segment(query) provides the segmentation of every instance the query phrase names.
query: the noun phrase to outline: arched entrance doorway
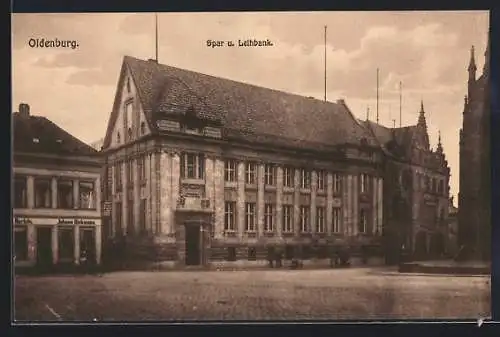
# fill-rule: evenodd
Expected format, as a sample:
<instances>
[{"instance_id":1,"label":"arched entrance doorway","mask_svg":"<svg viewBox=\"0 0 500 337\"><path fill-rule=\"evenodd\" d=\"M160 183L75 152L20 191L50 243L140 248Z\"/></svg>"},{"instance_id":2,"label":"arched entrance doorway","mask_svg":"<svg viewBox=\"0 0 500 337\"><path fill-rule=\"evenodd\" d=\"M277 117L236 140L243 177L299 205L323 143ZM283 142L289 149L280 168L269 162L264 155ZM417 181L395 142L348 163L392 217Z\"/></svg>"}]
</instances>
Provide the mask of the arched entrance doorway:
<instances>
[{"instance_id":1,"label":"arched entrance doorway","mask_svg":"<svg viewBox=\"0 0 500 337\"><path fill-rule=\"evenodd\" d=\"M418 260L422 260L426 258L428 253L427 246L427 235L425 232L421 231L417 233L415 241L415 247L414 251L415 259Z\"/></svg>"},{"instance_id":2,"label":"arched entrance doorway","mask_svg":"<svg viewBox=\"0 0 500 337\"><path fill-rule=\"evenodd\" d=\"M445 252L444 236L442 233L438 232L433 234L430 239L430 253L431 257L436 258L442 258Z\"/></svg>"}]
</instances>

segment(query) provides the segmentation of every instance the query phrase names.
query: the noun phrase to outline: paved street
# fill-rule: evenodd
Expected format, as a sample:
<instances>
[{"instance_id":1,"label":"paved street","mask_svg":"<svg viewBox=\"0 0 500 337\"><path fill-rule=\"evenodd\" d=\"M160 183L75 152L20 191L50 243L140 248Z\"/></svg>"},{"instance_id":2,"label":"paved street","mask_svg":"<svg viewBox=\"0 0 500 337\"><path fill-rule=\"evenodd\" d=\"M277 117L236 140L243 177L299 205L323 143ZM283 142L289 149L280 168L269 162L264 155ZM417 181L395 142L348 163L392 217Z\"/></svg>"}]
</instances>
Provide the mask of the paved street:
<instances>
[{"instance_id":1,"label":"paved street","mask_svg":"<svg viewBox=\"0 0 500 337\"><path fill-rule=\"evenodd\" d=\"M200 271L140 272L118 272L101 275L27 277L15 276L15 313L17 321L53 321L96 320L101 321L142 320L242 320L339 319L476 318L490 316L490 278L486 277L399 275L395 273L385 273L378 269L361 268L336 270L261 271L211 272Z\"/></svg>"}]
</instances>

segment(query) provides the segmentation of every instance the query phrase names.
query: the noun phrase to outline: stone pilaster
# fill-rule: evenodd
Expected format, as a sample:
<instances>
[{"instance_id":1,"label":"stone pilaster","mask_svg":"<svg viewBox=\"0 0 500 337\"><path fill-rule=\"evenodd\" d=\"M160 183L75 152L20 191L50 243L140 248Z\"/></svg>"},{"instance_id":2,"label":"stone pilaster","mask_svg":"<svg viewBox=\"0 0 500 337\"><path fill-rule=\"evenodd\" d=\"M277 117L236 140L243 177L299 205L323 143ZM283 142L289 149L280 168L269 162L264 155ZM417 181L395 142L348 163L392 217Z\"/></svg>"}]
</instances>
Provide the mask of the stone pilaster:
<instances>
[{"instance_id":1,"label":"stone pilaster","mask_svg":"<svg viewBox=\"0 0 500 337\"><path fill-rule=\"evenodd\" d=\"M383 179L381 178L377 178L378 182L377 187L377 203L378 201L377 208L377 221L379 234L382 234L383 226L383 201L384 203L383 196Z\"/></svg>"},{"instance_id":2,"label":"stone pilaster","mask_svg":"<svg viewBox=\"0 0 500 337\"><path fill-rule=\"evenodd\" d=\"M56 177L52 177L51 180L51 208L58 208L57 192L58 188L57 183L57 179Z\"/></svg>"},{"instance_id":3,"label":"stone pilaster","mask_svg":"<svg viewBox=\"0 0 500 337\"><path fill-rule=\"evenodd\" d=\"M257 229L259 236L263 236L264 222L264 215L265 205L264 207L265 185L264 177L265 169L264 164L258 164L258 175L257 180L258 178L257 184L258 188L257 193Z\"/></svg>"},{"instance_id":4,"label":"stone pilaster","mask_svg":"<svg viewBox=\"0 0 500 337\"><path fill-rule=\"evenodd\" d=\"M80 226L78 225L74 225L74 233L73 231L74 237L74 263L78 265L80 262Z\"/></svg>"},{"instance_id":5,"label":"stone pilaster","mask_svg":"<svg viewBox=\"0 0 500 337\"><path fill-rule=\"evenodd\" d=\"M314 169L311 173L311 179L310 212L310 228L309 228L311 233L315 233L316 231L316 216L317 218L316 209L316 197L318 186L318 174Z\"/></svg>"},{"instance_id":6,"label":"stone pilaster","mask_svg":"<svg viewBox=\"0 0 500 337\"><path fill-rule=\"evenodd\" d=\"M180 183L181 179L180 175L181 159L180 153L174 152L171 159L171 208L170 219L167 233L171 234L175 233L176 228L175 225L175 211L177 207L177 201L180 195Z\"/></svg>"},{"instance_id":7,"label":"stone pilaster","mask_svg":"<svg viewBox=\"0 0 500 337\"><path fill-rule=\"evenodd\" d=\"M331 172L328 172L326 178L327 199L325 212L327 232L328 235L331 235L333 231L333 177Z\"/></svg>"},{"instance_id":8,"label":"stone pilaster","mask_svg":"<svg viewBox=\"0 0 500 337\"><path fill-rule=\"evenodd\" d=\"M80 207L79 188L79 181L78 179L74 179L72 183L73 183L73 207L74 209L78 209ZM56 191L57 189L57 184L56 186ZM57 201L57 197L56 195L56 199Z\"/></svg>"},{"instance_id":9,"label":"stone pilaster","mask_svg":"<svg viewBox=\"0 0 500 337\"><path fill-rule=\"evenodd\" d=\"M205 159L205 179L206 183L205 188L206 193L205 198L206 198L211 201L210 202L210 206L213 210L215 207L215 178L214 173L215 175L214 167L215 163L214 162L214 158L211 156L206 156Z\"/></svg>"},{"instance_id":10,"label":"stone pilaster","mask_svg":"<svg viewBox=\"0 0 500 337\"><path fill-rule=\"evenodd\" d=\"M53 264L58 264L59 252L58 246L59 248L58 235L58 227L59 226L55 225L52 228L51 235L51 242L52 254L52 258Z\"/></svg>"},{"instance_id":11,"label":"stone pilaster","mask_svg":"<svg viewBox=\"0 0 500 337\"><path fill-rule=\"evenodd\" d=\"M159 233L158 222L158 218L157 218L159 202L159 195L158 191L159 179L160 172L159 171L159 153L153 152L151 155L150 171L151 179L151 189L150 187L151 193L151 227L153 233Z\"/></svg>"},{"instance_id":12,"label":"stone pilaster","mask_svg":"<svg viewBox=\"0 0 500 337\"><path fill-rule=\"evenodd\" d=\"M237 162L236 168L237 170L236 174L237 184L237 191L236 214L236 229L238 233L238 236L242 237L245 230L245 186L245 162Z\"/></svg>"},{"instance_id":13,"label":"stone pilaster","mask_svg":"<svg viewBox=\"0 0 500 337\"><path fill-rule=\"evenodd\" d=\"M224 234L224 214L225 210L224 187L224 161L220 158L216 158L214 168L214 190L215 198L214 202L215 206L215 219L214 238L222 238Z\"/></svg>"},{"instance_id":14,"label":"stone pilaster","mask_svg":"<svg viewBox=\"0 0 500 337\"><path fill-rule=\"evenodd\" d=\"M374 177L373 178L372 186L373 184L372 192L373 190L372 197L372 225L371 230L372 234L375 234L377 230L378 226L378 178Z\"/></svg>"},{"instance_id":15,"label":"stone pilaster","mask_svg":"<svg viewBox=\"0 0 500 337\"><path fill-rule=\"evenodd\" d=\"M135 158L132 165L133 169L133 192L134 224L135 232L139 234L139 229L142 225L142 220L140 214L140 191L141 187L139 182L139 178L138 161L140 159Z\"/></svg>"},{"instance_id":16,"label":"stone pilaster","mask_svg":"<svg viewBox=\"0 0 500 337\"><path fill-rule=\"evenodd\" d=\"M95 181L94 188L94 194L96 207L96 211L100 213L101 213L101 178L102 177L98 176ZM106 235L109 235L109 233L106 233Z\"/></svg>"},{"instance_id":17,"label":"stone pilaster","mask_svg":"<svg viewBox=\"0 0 500 337\"><path fill-rule=\"evenodd\" d=\"M128 219L128 211L127 213L128 207L128 191L127 170L127 166L125 160L118 165L121 165L122 169L122 203L122 224L121 222L122 229L122 233L129 234L127 233L128 227L127 229Z\"/></svg>"},{"instance_id":18,"label":"stone pilaster","mask_svg":"<svg viewBox=\"0 0 500 337\"><path fill-rule=\"evenodd\" d=\"M352 202L352 222L351 220L352 228L351 233L354 235L358 234L359 212L359 201L360 187L358 183L359 181L359 175L353 175L352 178L352 189L353 195Z\"/></svg>"},{"instance_id":19,"label":"stone pilaster","mask_svg":"<svg viewBox=\"0 0 500 337\"><path fill-rule=\"evenodd\" d=\"M101 240L102 236L101 229L101 225L97 225L95 228L95 242L96 258L96 262L99 266L101 264L102 246L102 242Z\"/></svg>"},{"instance_id":20,"label":"stone pilaster","mask_svg":"<svg viewBox=\"0 0 500 337\"><path fill-rule=\"evenodd\" d=\"M284 179L283 171L283 167L279 166L277 168L277 180L276 197L275 216L273 225L275 226L274 230L278 236L282 236L283 208L282 209L283 193L283 182L284 184L283 177Z\"/></svg>"},{"instance_id":21,"label":"stone pilaster","mask_svg":"<svg viewBox=\"0 0 500 337\"><path fill-rule=\"evenodd\" d=\"M28 259L31 263L36 261L36 248L37 242L36 233L36 229L35 225L31 224L27 225L27 233L28 253Z\"/></svg>"},{"instance_id":22,"label":"stone pilaster","mask_svg":"<svg viewBox=\"0 0 500 337\"><path fill-rule=\"evenodd\" d=\"M299 205L300 199L300 171L299 169L295 169L294 180L294 187L295 185L294 194L294 198L293 217L292 222L293 220L293 230L296 236L298 236L300 232L300 203Z\"/></svg>"},{"instance_id":23,"label":"stone pilaster","mask_svg":"<svg viewBox=\"0 0 500 337\"><path fill-rule=\"evenodd\" d=\"M171 232L173 205L172 199L176 197L173 195L172 186L172 157L169 153L165 152L160 152L160 179L159 183L160 187L159 203L160 217L160 234L167 234Z\"/></svg>"},{"instance_id":24,"label":"stone pilaster","mask_svg":"<svg viewBox=\"0 0 500 337\"><path fill-rule=\"evenodd\" d=\"M116 174L115 165L110 165L110 169L112 173L111 186L111 193L110 200L112 201L111 218L112 237L116 237L116 227L117 209L115 201L116 194L116 190L115 175Z\"/></svg>"},{"instance_id":25,"label":"stone pilaster","mask_svg":"<svg viewBox=\"0 0 500 337\"><path fill-rule=\"evenodd\" d=\"M27 208L32 209L34 208L35 202L34 180L34 177L32 176L28 176L27 179Z\"/></svg>"},{"instance_id":26,"label":"stone pilaster","mask_svg":"<svg viewBox=\"0 0 500 337\"><path fill-rule=\"evenodd\" d=\"M145 223L146 228L149 232L153 232L151 216L152 216L151 208L152 202L152 191L151 189L152 185L151 181L152 177L151 172L151 155L146 153L145 157L145 161L146 183L145 187L146 191L146 198L147 196L146 205L146 211L145 209L146 217L146 225Z\"/></svg>"}]
</instances>

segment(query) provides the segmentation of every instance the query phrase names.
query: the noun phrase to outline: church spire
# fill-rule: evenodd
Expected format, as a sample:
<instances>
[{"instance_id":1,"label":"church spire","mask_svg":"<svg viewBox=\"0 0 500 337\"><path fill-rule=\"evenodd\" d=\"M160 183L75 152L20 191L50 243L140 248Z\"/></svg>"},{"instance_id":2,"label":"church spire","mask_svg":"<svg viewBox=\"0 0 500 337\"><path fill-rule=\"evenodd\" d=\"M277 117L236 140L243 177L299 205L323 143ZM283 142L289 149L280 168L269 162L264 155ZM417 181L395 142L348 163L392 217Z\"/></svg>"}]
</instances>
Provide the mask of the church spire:
<instances>
[{"instance_id":1,"label":"church spire","mask_svg":"<svg viewBox=\"0 0 500 337\"><path fill-rule=\"evenodd\" d=\"M470 60L468 68L469 76L469 81L475 81L476 77L476 72L477 68L475 60L475 50L474 46L471 47L470 56Z\"/></svg>"},{"instance_id":2,"label":"church spire","mask_svg":"<svg viewBox=\"0 0 500 337\"><path fill-rule=\"evenodd\" d=\"M485 76L489 75L490 61L490 47L491 41L490 43L491 37L490 39L491 33L491 25L488 32L488 33L486 50L484 56L485 54L485 61L483 69L483 75L485 75Z\"/></svg>"},{"instance_id":3,"label":"church spire","mask_svg":"<svg viewBox=\"0 0 500 337\"><path fill-rule=\"evenodd\" d=\"M441 140L441 133L439 129L438 134L438 141L437 148L436 150L438 154L442 154L443 152L443 150Z\"/></svg>"},{"instance_id":4,"label":"church spire","mask_svg":"<svg viewBox=\"0 0 500 337\"><path fill-rule=\"evenodd\" d=\"M421 100L421 106L419 114L418 122L418 126L424 127L426 130L427 126L426 123L425 112L423 102L423 100Z\"/></svg>"}]
</instances>

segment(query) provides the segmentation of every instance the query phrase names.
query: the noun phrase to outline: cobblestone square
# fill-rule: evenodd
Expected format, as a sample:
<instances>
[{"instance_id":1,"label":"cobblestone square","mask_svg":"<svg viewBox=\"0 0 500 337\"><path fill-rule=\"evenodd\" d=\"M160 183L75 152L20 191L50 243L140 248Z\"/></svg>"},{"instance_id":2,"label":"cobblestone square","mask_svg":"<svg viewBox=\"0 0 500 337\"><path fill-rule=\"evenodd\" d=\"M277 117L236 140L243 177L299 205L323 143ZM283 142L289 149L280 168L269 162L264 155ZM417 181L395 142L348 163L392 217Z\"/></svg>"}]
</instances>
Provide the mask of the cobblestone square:
<instances>
[{"instance_id":1,"label":"cobblestone square","mask_svg":"<svg viewBox=\"0 0 500 337\"><path fill-rule=\"evenodd\" d=\"M353 319L357 320L390 319L445 319L490 317L490 277L400 275L380 269L359 268L342 270L254 271L216 272L192 271L152 272L118 272L100 275L26 277L18 275L15 280L15 320L20 321L110 321L235 320L304 320L325 319L330 320Z\"/></svg>"}]
</instances>

